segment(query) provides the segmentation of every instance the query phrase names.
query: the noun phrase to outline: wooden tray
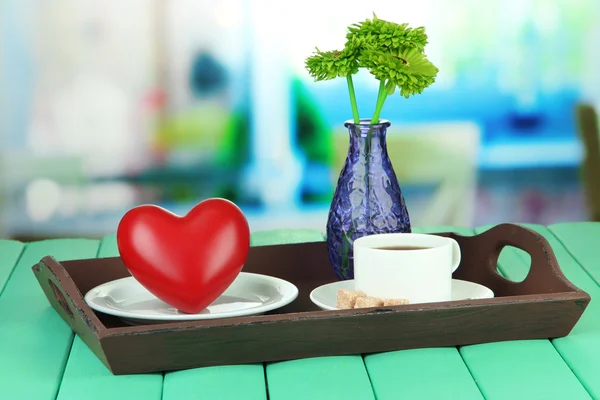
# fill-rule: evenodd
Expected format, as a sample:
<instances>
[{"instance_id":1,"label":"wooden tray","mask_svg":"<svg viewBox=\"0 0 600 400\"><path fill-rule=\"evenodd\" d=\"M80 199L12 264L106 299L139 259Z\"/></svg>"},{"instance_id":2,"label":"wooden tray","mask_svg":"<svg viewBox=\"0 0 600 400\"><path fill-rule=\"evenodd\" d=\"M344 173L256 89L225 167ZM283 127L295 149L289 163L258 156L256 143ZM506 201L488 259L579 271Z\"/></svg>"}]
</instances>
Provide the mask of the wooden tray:
<instances>
[{"instance_id":1,"label":"wooden tray","mask_svg":"<svg viewBox=\"0 0 600 400\"><path fill-rule=\"evenodd\" d=\"M316 287L336 280L328 261L326 244L322 242L255 247L251 249L244 271L273 275L293 282L299 289L299 296L293 303L267 315L153 325L129 326L116 317L94 312L81 296L97 285L130 275L119 257L58 262L53 257L46 257L32 268L50 304L115 375L174 370L206 366L276 361L317 356L369 353L413 348L451 346L521 339L554 338L568 335L589 303L590 297L567 280L561 271L549 244L541 235L517 225L503 224L481 234L469 237L450 233L438 234L456 239L461 247L462 262L453 277L482 284L494 290L496 298L352 310L320 311L309 299L309 292ZM530 254L532 262L529 274L523 282L517 283L503 278L497 271L497 259L502 248L507 245L519 248Z\"/></svg>"}]
</instances>

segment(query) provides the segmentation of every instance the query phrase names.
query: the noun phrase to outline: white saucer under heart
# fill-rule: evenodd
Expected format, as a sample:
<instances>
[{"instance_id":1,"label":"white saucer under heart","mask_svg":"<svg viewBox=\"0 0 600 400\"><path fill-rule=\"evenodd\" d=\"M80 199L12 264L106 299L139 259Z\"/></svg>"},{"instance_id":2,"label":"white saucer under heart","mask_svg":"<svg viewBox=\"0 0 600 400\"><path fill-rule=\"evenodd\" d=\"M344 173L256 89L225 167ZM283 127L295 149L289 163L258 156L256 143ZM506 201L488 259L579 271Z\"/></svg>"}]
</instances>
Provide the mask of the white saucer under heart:
<instances>
[{"instance_id":1,"label":"white saucer under heart","mask_svg":"<svg viewBox=\"0 0 600 400\"><path fill-rule=\"evenodd\" d=\"M90 290L85 296L85 301L94 310L119 317L129 324L142 324L163 323L173 321L186 321L236 317L260 314L285 306L295 300L298 295L298 288L291 283L278 278L258 274L241 272L227 290L209 306L198 314L190 314L182 313L157 298L132 277L124 278L102 284Z\"/></svg>"},{"instance_id":2,"label":"white saucer under heart","mask_svg":"<svg viewBox=\"0 0 600 400\"><path fill-rule=\"evenodd\" d=\"M337 310L336 306L337 300L337 293L339 289L354 290L354 280L345 280L331 283L320 286L313 290L310 294L310 298L313 303L324 310ZM452 301L475 299L485 299L494 297L493 291L482 285L476 283L454 279L452 281Z\"/></svg>"}]
</instances>

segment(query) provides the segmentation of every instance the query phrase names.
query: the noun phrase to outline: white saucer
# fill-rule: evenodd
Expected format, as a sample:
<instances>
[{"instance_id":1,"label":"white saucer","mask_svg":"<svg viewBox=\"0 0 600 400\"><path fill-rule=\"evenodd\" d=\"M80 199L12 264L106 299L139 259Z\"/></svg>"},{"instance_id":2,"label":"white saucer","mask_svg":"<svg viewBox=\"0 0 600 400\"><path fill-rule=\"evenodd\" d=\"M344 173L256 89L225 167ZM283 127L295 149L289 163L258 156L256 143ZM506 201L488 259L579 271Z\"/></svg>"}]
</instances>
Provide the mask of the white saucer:
<instances>
[{"instance_id":1,"label":"white saucer","mask_svg":"<svg viewBox=\"0 0 600 400\"><path fill-rule=\"evenodd\" d=\"M337 302L337 292L339 289L354 290L354 280L344 280L323 285L316 288L310 294L310 298L313 303L324 310L337 310L336 306ZM482 285L476 283L454 279L452 281L452 297L451 301L475 299L480 299L493 298L494 294L492 290Z\"/></svg>"},{"instance_id":2,"label":"white saucer","mask_svg":"<svg viewBox=\"0 0 600 400\"><path fill-rule=\"evenodd\" d=\"M298 288L291 283L278 278L258 274L241 272L227 290L209 306L198 314L188 314L180 312L157 298L132 277L124 278L102 284L91 290L85 295L85 301L94 310L119 317L129 324L145 324L237 317L264 313L284 306L295 300L298 295Z\"/></svg>"}]
</instances>

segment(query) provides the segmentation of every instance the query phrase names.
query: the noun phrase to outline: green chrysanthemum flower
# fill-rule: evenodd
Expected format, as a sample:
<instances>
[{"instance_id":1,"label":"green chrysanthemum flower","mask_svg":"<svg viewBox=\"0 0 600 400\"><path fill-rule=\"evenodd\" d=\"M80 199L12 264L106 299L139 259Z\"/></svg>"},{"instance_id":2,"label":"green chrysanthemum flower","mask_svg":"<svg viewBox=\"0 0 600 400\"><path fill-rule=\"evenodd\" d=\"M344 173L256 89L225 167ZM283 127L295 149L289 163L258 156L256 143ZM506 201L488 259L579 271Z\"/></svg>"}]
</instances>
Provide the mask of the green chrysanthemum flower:
<instances>
[{"instance_id":1,"label":"green chrysanthemum flower","mask_svg":"<svg viewBox=\"0 0 600 400\"><path fill-rule=\"evenodd\" d=\"M323 52L317 48L315 54L306 59L306 67L310 75L317 81L333 79L339 77L346 77L354 74L358 72L359 67L358 56L359 58L362 40L357 38L351 38L346 44L343 50L336 50Z\"/></svg>"},{"instance_id":2,"label":"green chrysanthemum flower","mask_svg":"<svg viewBox=\"0 0 600 400\"><path fill-rule=\"evenodd\" d=\"M438 70L427 58L423 53L428 40L424 27L409 28L407 23L399 24L379 19L374 13L373 18L350 26L346 35L347 41L343 50L323 52L317 49L315 54L307 58L306 67L310 74L316 81L333 79L339 77L346 77L355 124L359 121L358 109L352 81L352 75L357 73L360 68L367 68L373 76L380 81L380 85L375 112L371 121L376 123L387 96L394 93L397 87L402 96L407 98L411 95L422 93L425 88L434 83Z\"/></svg>"},{"instance_id":3,"label":"green chrysanthemum flower","mask_svg":"<svg viewBox=\"0 0 600 400\"><path fill-rule=\"evenodd\" d=\"M424 27L412 28L408 28L408 23L398 24L377 18L375 14L372 20L368 19L360 23L351 25L347 34L347 39L356 38L362 39L367 43L375 45L381 48L386 48L392 51L396 51L402 48L415 48L422 52L427 44L428 40Z\"/></svg>"},{"instance_id":4,"label":"green chrysanthemum flower","mask_svg":"<svg viewBox=\"0 0 600 400\"><path fill-rule=\"evenodd\" d=\"M360 58L361 64L365 66L379 81L384 82L388 95L392 95L397 87L401 95L407 98L411 95L422 93L425 88L434 83L438 70L426 57L425 55L415 48L406 49L396 52L390 52L382 51L369 45L362 53Z\"/></svg>"}]
</instances>

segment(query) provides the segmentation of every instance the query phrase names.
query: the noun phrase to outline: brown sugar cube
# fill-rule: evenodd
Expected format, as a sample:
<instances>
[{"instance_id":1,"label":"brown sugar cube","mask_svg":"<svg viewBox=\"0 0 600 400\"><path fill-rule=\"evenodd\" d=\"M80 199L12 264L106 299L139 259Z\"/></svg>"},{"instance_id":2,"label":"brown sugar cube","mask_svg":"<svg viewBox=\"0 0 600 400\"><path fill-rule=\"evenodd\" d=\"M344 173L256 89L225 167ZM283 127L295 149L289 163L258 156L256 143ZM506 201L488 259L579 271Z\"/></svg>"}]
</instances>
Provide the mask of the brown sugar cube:
<instances>
[{"instance_id":1,"label":"brown sugar cube","mask_svg":"<svg viewBox=\"0 0 600 400\"><path fill-rule=\"evenodd\" d=\"M354 305L357 299L361 297L365 297L366 296L365 292L352 290L343 289L339 289L337 295L337 302L336 307L339 309L350 309L354 308Z\"/></svg>"},{"instance_id":2,"label":"brown sugar cube","mask_svg":"<svg viewBox=\"0 0 600 400\"><path fill-rule=\"evenodd\" d=\"M383 303L383 306L393 306L410 304L409 300L407 299L385 299Z\"/></svg>"},{"instance_id":3,"label":"brown sugar cube","mask_svg":"<svg viewBox=\"0 0 600 400\"><path fill-rule=\"evenodd\" d=\"M373 307L382 306L383 304L383 300L379 298L366 296L368 297L361 297L357 299L355 303L354 308L362 308Z\"/></svg>"}]
</instances>

